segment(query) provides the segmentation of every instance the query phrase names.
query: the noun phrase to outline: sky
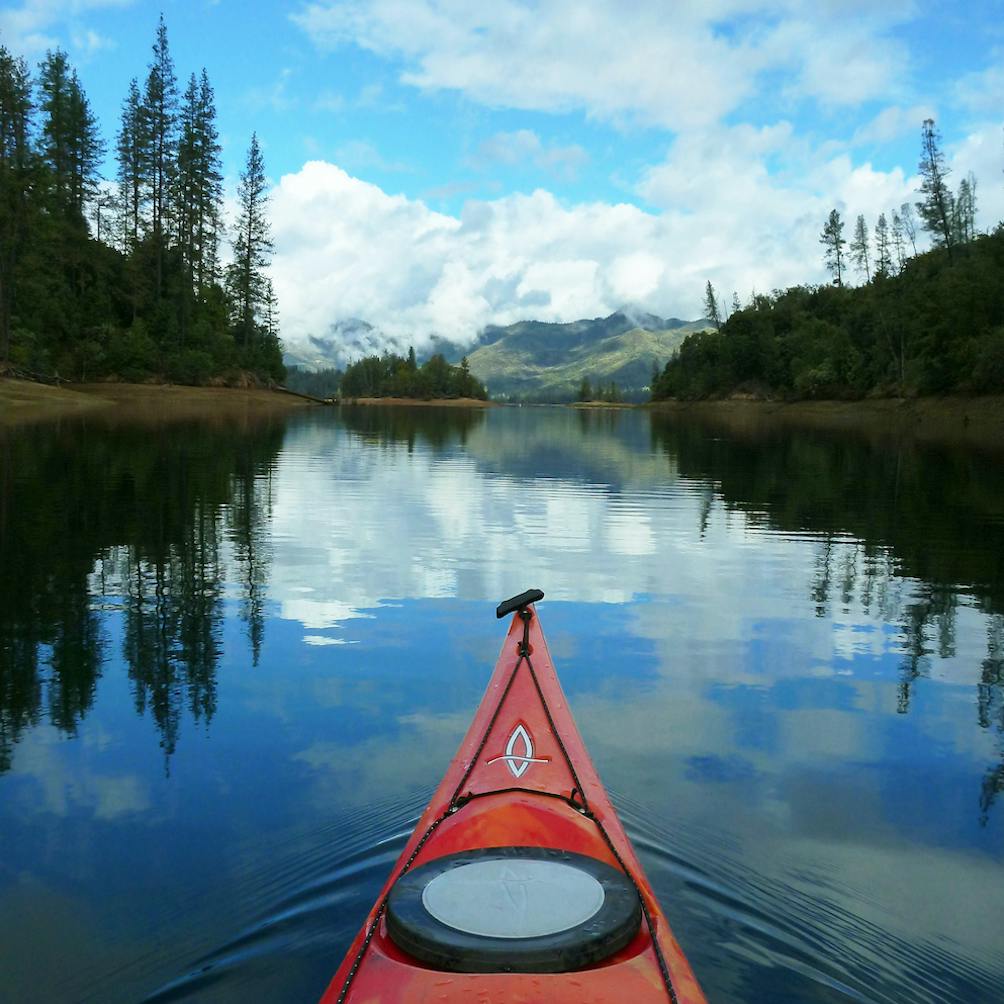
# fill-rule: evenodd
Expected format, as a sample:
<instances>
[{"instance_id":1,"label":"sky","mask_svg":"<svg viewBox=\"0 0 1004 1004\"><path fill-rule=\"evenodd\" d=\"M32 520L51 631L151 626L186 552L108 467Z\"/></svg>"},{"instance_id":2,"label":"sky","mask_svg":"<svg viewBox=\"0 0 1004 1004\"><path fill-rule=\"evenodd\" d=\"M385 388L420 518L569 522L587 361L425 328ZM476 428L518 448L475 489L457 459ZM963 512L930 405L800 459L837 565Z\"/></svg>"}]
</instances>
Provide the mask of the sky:
<instances>
[{"instance_id":1,"label":"sky","mask_svg":"<svg viewBox=\"0 0 1004 1004\"><path fill-rule=\"evenodd\" d=\"M272 186L273 276L286 346L301 347L353 318L375 325L374 347L424 346L434 334L466 345L487 324L599 317L625 308L688 319L702 316L705 283L710 280L725 303L792 284L826 282L818 237L830 209L873 222L916 196L921 122L936 118L955 185L971 171L977 179L978 227L989 230L1004 218L1004 0L949 3L924 0L549 0L491 0L320 0L275 4L212 0L0 0L0 43L34 63L52 46L69 52L111 147L129 80L146 74L158 17L163 12L180 83L205 66L216 92L229 190L234 190L252 131L258 132Z\"/></svg>"}]
</instances>

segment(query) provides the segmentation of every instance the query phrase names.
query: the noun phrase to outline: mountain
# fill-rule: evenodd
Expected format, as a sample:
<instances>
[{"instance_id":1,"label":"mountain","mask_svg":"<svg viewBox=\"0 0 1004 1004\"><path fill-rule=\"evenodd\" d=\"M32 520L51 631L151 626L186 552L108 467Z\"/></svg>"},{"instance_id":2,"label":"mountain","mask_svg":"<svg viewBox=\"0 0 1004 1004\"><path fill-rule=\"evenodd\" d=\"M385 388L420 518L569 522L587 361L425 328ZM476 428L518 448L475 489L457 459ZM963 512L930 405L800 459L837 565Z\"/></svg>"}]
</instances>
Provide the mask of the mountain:
<instances>
[{"instance_id":1,"label":"mountain","mask_svg":"<svg viewBox=\"0 0 1004 1004\"><path fill-rule=\"evenodd\" d=\"M380 354L386 345L386 340L379 330L364 320L351 318L335 322L329 327L325 336L309 336L307 345L298 345L284 352L283 361L286 366L295 366L312 372L324 369L344 368L348 363L368 355Z\"/></svg>"},{"instance_id":2,"label":"mountain","mask_svg":"<svg viewBox=\"0 0 1004 1004\"><path fill-rule=\"evenodd\" d=\"M477 348L467 351L471 371L488 386L490 395L495 399L572 400L586 377L594 387L616 382L624 398L644 398L654 363L661 369L686 336L709 325L704 319L692 322L617 311L608 317L564 323L525 321L505 327L489 326L480 336Z\"/></svg>"},{"instance_id":3,"label":"mountain","mask_svg":"<svg viewBox=\"0 0 1004 1004\"><path fill-rule=\"evenodd\" d=\"M692 322L624 310L606 317L559 323L528 320L505 326L489 325L481 331L473 345L462 347L435 337L420 359L441 351L452 364L467 356L472 373L486 384L492 397L500 399L566 401L574 399L585 376L594 387L615 382L626 399L642 399L651 380L653 363L661 369L688 334L709 326L704 319ZM311 336L308 345L286 351L284 363L310 370L340 367L365 355L379 354L389 345L385 335L364 320L350 319L333 323L324 337Z\"/></svg>"}]
</instances>

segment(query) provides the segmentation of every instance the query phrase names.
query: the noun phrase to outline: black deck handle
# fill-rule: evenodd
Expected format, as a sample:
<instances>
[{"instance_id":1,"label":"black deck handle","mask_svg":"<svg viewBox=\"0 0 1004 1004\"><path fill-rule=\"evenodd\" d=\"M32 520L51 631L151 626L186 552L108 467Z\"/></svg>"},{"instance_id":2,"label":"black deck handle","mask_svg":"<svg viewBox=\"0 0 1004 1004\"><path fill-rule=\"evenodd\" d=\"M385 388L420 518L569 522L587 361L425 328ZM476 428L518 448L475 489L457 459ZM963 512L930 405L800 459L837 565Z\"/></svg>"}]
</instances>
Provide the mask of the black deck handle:
<instances>
[{"instance_id":1,"label":"black deck handle","mask_svg":"<svg viewBox=\"0 0 1004 1004\"><path fill-rule=\"evenodd\" d=\"M522 609L532 603L534 603L544 598L544 594L542 590L538 589L531 589L504 601L499 604L496 610L496 616L500 619L511 613Z\"/></svg>"}]
</instances>

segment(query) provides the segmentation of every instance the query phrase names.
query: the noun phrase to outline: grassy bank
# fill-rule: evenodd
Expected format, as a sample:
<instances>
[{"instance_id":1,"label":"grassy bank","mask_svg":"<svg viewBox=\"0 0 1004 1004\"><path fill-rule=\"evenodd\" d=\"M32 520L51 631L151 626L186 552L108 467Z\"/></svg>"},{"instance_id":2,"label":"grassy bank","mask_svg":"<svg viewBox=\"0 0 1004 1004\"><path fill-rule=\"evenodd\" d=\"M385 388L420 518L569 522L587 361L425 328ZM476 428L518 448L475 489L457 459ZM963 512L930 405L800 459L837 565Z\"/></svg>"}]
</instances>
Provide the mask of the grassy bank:
<instances>
[{"instance_id":1,"label":"grassy bank","mask_svg":"<svg viewBox=\"0 0 1004 1004\"><path fill-rule=\"evenodd\" d=\"M737 431L767 430L771 427L802 427L852 431L876 438L914 439L920 441L971 445L1004 449L1004 395L975 397L951 397L900 399L868 399L856 401L805 401L784 403L736 398L704 401L661 401L648 406L657 412L704 418Z\"/></svg>"},{"instance_id":2,"label":"grassy bank","mask_svg":"<svg viewBox=\"0 0 1004 1004\"><path fill-rule=\"evenodd\" d=\"M292 409L311 406L307 401L290 395L268 390L111 383L51 386L0 377L0 428L95 413L110 417L152 421L218 416L237 417L281 412Z\"/></svg>"}]
</instances>

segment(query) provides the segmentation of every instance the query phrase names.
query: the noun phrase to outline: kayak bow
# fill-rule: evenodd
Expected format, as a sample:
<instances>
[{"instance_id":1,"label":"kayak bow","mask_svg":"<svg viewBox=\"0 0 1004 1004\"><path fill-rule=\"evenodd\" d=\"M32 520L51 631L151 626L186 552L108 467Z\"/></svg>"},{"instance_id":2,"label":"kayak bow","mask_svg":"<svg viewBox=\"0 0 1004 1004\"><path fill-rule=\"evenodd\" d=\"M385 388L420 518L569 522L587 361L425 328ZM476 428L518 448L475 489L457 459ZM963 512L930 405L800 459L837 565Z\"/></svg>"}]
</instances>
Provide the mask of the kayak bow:
<instances>
[{"instance_id":1,"label":"kayak bow","mask_svg":"<svg viewBox=\"0 0 1004 1004\"><path fill-rule=\"evenodd\" d=\"M420 1002L491 1002L495 1004L654 1002L707 1003L662 912L584 746L562 692L532 603L544 597L537 589L499 605L498 616L514 613L497 665L468 732L366 920L322 998L321 1004L412 1004Z\"/></svg>"}]
</instances>

